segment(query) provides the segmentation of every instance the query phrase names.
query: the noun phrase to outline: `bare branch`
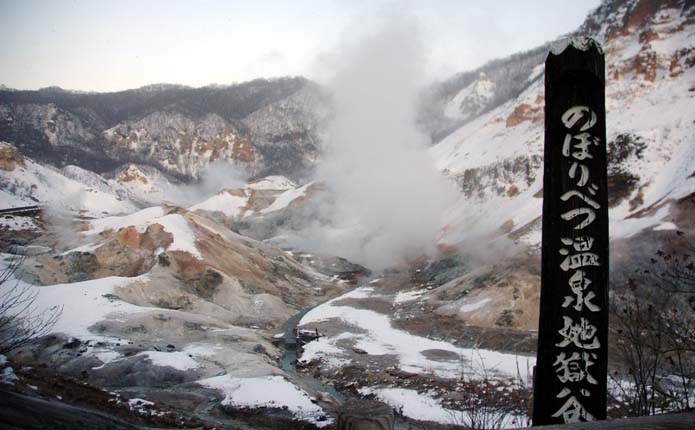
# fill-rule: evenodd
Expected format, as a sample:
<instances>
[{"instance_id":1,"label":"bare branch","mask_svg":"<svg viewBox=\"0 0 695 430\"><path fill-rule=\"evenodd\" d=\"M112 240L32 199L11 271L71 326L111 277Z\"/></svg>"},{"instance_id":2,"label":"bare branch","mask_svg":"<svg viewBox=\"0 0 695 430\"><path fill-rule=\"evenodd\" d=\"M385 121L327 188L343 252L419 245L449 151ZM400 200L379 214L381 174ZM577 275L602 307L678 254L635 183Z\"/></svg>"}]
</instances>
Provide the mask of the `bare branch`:
<instances>
[{"instance_id":1,"label":"bare branch","mask_svg":"<svg viewBox=\"0 0 695 430\"><path fill-rule=\"evenodd\" d=\"M25 258L12 258L9 263L0 273L0 355L27 344L37 338L47 334L56 323L63 311L63 306L55 306L45 309L37 309L35 305L39 294L38 290L34 287L20 282L15 276Z\"/></svg>"}]
</instances>

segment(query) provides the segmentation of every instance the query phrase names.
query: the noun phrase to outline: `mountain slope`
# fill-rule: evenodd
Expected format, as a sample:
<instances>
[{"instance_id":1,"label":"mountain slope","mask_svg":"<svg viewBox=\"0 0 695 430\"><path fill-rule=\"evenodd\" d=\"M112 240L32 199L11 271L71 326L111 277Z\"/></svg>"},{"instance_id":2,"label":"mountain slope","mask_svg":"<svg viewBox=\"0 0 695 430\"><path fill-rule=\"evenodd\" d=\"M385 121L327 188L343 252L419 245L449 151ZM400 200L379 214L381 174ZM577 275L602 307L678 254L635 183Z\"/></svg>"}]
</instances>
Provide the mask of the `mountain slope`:
<instances>
[{"instance_id":1,"label":"mountain slope","mask_svg":"<svg viewBox=\"0 0 695 430\"><path fill-rule=\"evenodd\" d=\"M318 128L326 101L317 86L301 78L258 80L233 86L193 88L168 85L152 86L114 93L76 93L54 88L32 91L0 90L0 139L13 142L26 156L61 167L68 163L102 173L129 162L151 165L180 178L196 178L209 163L219 159L234 161L252 174L265 175L273 173L301 177L314 163L319 153Z\"/></svg>"},{"instance_id":2,"label":"mountain slope","mask_svg":"<svg viewBox=\"0 0 695 430\"><path fill-rule=\"evenodd\" d=\"M320 160L319 130L325 110L319 91L303 81L257 82L234 87L198 89L161 86L108 95L80 95L51 90L28 93L2 92L1 112L7 137L36 136L31 155L50 144L57 153L72 147L86 164L87 153L121 167L103 177L72 165L59 169L25 157L11 144L0 144L1 194L10 206L40 201L50 207L63 205L66 199L54 186L99 199L79 199L63 225L37 220L3 221L3 235L14 237L18 229L50 230L37 240L22 282L31 282L42 306L65 303L65 310L52 335L11 358L46 365L98 385L202 412L221 406L235 417L247 406L319 424L325 413L310 397L324 408L328 397L304 386L311 374L354 396L377 396L416 418L450 423L467 400L457 394L486 391L496 398L517 396L525 404L538 316L543 137L543 61L549 45L453 77L431 92L421 120L436 143L428 150L441 171L459 185L463 199L450 211L437 256L424 256L369 280L369 284L317 306L300 320L304 329L322 336L305 347L299 361L307 373L299 375L272 336L283 322L292 330L297 312L353 287L340 279L358 279L365 271L340 259L279 249L273 245L320 219L311 204L319 193L331 193L319 183L297 181L303 169ZM641 239L656 247L667 230L682 229L690 238L695 231L693 196L695 185L695 9L692 1L608 0L592 13L579 31L599 38L606 51L609 170L613 272L640 264ZM243 184L226 183L209 193L197 192L187 204L165 204L175 187L155 166L175 176L197 176L214 157L231 158L255 172L290 172L289 178L278 175ZM403 404L415 397L432 415L414 413ZM70 235L69 246L58 246L53 229ZM523 406L513 416L523 418Z\"/></svg>"},{"instance_id":3,"label":"mountain slope","mask_svg":"<svg viewBox=\"0 0 695 430\"><path fill-rule=\"evenodd\" d=\"M654 2L609 1L593 13L579 31L595 37L603 44L607 67L606 99L609 164L609 190L611 209L611 233L614 238L630 237L646 227L676 228L678 220L669 216L669 204L694 192L695 152L693 123L695 117L695 8L692 2L673 2L673 8L666 3L646 10ZM539 244L538 221L541 212L543 135L543 64L541 58L523 80L531 83L520 94L497 107L471 119L433 147L431 152L440 168L460 185L468 199L459 209L460 214L477 222L467 223L451 236L454 241L482 234L504 233L513 238L523 237L531 245ZM454 103L461 92L450 98Z\"/></svg>"}]
</instances>

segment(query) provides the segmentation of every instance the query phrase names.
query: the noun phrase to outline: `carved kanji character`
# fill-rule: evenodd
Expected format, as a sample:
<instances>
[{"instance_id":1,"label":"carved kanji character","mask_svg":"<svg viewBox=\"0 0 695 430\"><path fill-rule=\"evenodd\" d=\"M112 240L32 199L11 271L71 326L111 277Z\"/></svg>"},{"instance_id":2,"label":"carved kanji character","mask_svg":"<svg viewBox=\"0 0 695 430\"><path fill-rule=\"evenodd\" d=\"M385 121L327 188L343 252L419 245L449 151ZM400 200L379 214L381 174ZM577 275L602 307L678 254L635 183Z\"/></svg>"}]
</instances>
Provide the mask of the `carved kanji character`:
<instances>
[{"instance_id":1,"label":"carved kanji character","mask_svg":"<svg viewBox=\"0 0 695 430\"><path fill-rule=\"evenodd\" d=\"M592 414L588 412L575 396L570 396L560 409L553 414L552 416L557 418L562 416L564 423L572 423L586 421L591 421L595 420Z\"/></svg>"},{"instance_id":2,"label":"carved kanji character","mask_svg":"<svg viewBox=\"0 0 695 430\"><path fill-rule=\"evenodd\" d=\"M561 238L561 243L567 246L573 246L574 250L579 252L592 250L591 249L595 240L593 237L586 235L582 236L575 238Z\"/></svg>"},{"instance_id":3,"label":"carved kanji character","mask_svg":"<svg viewBox=\"0 0 695 430\"><path fill-rule=\"evenodd\" d=\"M575 296L565 296L565 300L561 307L567 307L574 302L573 308L578 311L582 311L584 305L589 311L596 312L601 309L590 301L595 297L594 291L588 291L585 295L585 291L592 282L588 277L587 279L585 272L581 270L577 270L569 280L569 285Z\"/></svg>"},{"instance_id":4,"label":"carved kanji character","mask_svg":"<svg viewBox=\"0 0 695 430\"><path fill-rule=\"evenodd\" d=\"M586 131L595 125L597 121L597 115L587 106L578 105L570 108L562 115L562 122L567 129L573 128L580 120L584 119L586 121L581 125L580 131Z\"/></svg>"},{"instance_id":5,"label":"carved kanji character","mask_svg":"<svg viewBox=\"0 0 695 430\"><path fill-rule=\"evenodd\" d=\"M581 161L587 159L594 159L589 150L590 145L598 146L600 143L600 139L586 132L574 135L570 133L566 134L563 144L562 151L563 156L567 157L571 156L576 160ZM574 139L578 141L573 143Z\"/></svg>"},{"instance_id":6,"label":"carved kanji character","mask_svg":"<svg viewBox=\"0 0 695 430\"><path fill-rule=\"evenodd\" d=\"M574 227L575 230L579 230L584 228L591 224L596 218L596 214L594 210L589 208L579 208L577 209L573 209L562 214L561 213L561 218L566 221L571 220L578 216L582 215L586 215L586 218L580 223Z\"/></svg>"},{"instance_id":7,"label":"carved kanji character","mask_svg":"<svg viewBox=\"0 0 695 430\"><path fill-rule=\"evenodd\" d=\"M584 187L587 183L590 176L588 167L575 161L572 165L569 170L569 177L574 180L577 174L578 167L580 171L579 178L577 184L578 187Z\"/></svg>"},{"instance_id":8,"label":"carved kanji character","mask_svg":"<svg viewBox=\"0 0 695 430\"><path fill-rule=\"evenodd\" d=\"M587 381L588 383L596 385L599 382L589 373L589 369L595 362L590 359L596 359L596 354L585 352L573 352L568 358L565 353L561 352L557 357L553 365L559 380L564 383L569 382L576 382ZM591 394L587 392L587 397Z\"/></svg>"},{"instance_id":9,"label":"carved kanji character","mask_svg":"<svg viewBox=\"0 0 695 430\"><path fill-rule=\"evenodd\" d=\"M561 238L562 244L566 246L572 246L573 249L580 253L570 255L570 250L566 248L560 248L559 254L567 256L561 263L560 266L563 271L572 270L586 266L600 266L598 254L584 251L590 251L594 242L594 238L587 236L580 236L574 239L570 238Z\"/></svg>"},{"instance_id":10,"label":"carved kanji character","mask_svg":"<svg viewBox=\"0 0 695 430\"><path fill-rule=\"evenodd\" d=\"M587 266L600 266L599 260L599 256L594 253L586 252L588 253L581 253L577 254L569 255L561 262L560 267L563 271L567 271Z\"/></svg>"},{"instance_id":11,"label":"carved kanji character","mask_svg":"<svg viewBox=\"0 0 695 430\"><path fill-rule=\"evenodd\" d=\"M594 325L590 324L584 317L580 318L580 322L576 325L571 317L563 316L564 323L564 327L557 332L563 337L563 340L555 346L561 347L565 347L570 344L573 344L578 347L584 349L596 349L600 347L599 341L596 337L597 329Z\"/></svg>"},{"instance_id":12,"label":"carved kanji character","mask_svg":"<svg viewBox=\"0 0 695 430\"><path fill-rule=\"evenodd\" d=\"M590 206L595 209L599 209L601 207L600 204L584 194L575 190L571 190L564 193L560 198L564 202L568 201L572 197L577 197L581 199Z\"/></svg>"}]
</instances>

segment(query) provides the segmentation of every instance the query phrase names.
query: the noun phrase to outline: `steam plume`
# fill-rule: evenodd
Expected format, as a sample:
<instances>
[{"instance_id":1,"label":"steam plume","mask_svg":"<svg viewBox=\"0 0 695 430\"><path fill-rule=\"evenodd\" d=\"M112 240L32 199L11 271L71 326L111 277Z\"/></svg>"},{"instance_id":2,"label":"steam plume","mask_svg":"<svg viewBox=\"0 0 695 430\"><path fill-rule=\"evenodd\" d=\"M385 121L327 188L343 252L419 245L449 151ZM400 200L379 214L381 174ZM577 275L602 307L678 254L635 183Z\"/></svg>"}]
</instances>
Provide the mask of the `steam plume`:
<instances>
[{"instance_id":1,"label":"steam plume","mask_svg":"<svg viewBox=\"0 0 695 430\"><path fill-rule=\"evenodd\" d=\"M185 206L198 203L226 188L238 188L244 186L248 174L241 168L224 160L220 160L209 164L201 173L198 180L189 184L173 186L167 190L166 200L172 203Z\"/></svg>"},{"instance_id":2,"label":"steam plume","mask_svg":"<svg viewBox=\"0 0 695 430\"><path fill-rule=\"evenodd\" d=\"M383 16L377 31L348 44L340 50L335 70L328 85L333 97L335 115L330 125L326 160L319 169L318 178L330 189L331 199L320 208L324 219L332 220L332 227L315 226L308 236L314 248L318 243L322 251L342 256L376 269L388 267L433 251L442 225L443 212L453 204L455 193L452 186L438 172L425 149L427 138L417 130L415 123L417 98L425 79L425 48L415 19L402 13L391 12Z\"/></svg>"}]
</instances>

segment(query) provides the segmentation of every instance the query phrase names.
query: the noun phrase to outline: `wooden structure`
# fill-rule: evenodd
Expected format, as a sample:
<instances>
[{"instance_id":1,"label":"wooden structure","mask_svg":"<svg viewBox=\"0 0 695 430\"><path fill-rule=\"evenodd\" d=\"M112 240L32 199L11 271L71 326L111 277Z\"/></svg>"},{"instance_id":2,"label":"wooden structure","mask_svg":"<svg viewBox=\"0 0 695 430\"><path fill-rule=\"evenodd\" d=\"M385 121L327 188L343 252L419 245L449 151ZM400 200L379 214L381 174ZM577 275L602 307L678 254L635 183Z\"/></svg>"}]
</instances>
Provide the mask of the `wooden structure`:
<instances>
[{"instance_id":1,"label":"wooden structure","mask_svg":"<svg viewBox=\"0 0 695 430\"><path fill-rule=\"evenodd\" d=\"M549 53L545 65L545 134L542 245L542 270L538 354L535 373L533 425L542 425L606 419L607 342L608 330L608 223L604 59L600 45L591 39L578 38L572 40L562 51Z\"/></svg>"},{"instance_id":2,"label":"wooden structure","mask_svg":"<svg viewBox=\"0 0 695 430\"><path fill-rule=\"evenodd\" d=\"M580 423L561 425L553 425L540 427L539 430L622 430L626 429L635 430L690 430L695 429L695 413L690 413L670 414L651 416L621 419L610 421L599 421L587 423Z\"/></svg>"},{"instance_id":3,"label":"wooden structure","mask_svg":"<svg viewBox=\"0 0 695 430\"><path fill-rule=\"evenodd\" d=\"M12 208L0 209L0 216L10 215L15 216L34 216L40 213L42 209L38 206L25 206L23 207L18 207Z\"/></svg>"}]
</instances>

